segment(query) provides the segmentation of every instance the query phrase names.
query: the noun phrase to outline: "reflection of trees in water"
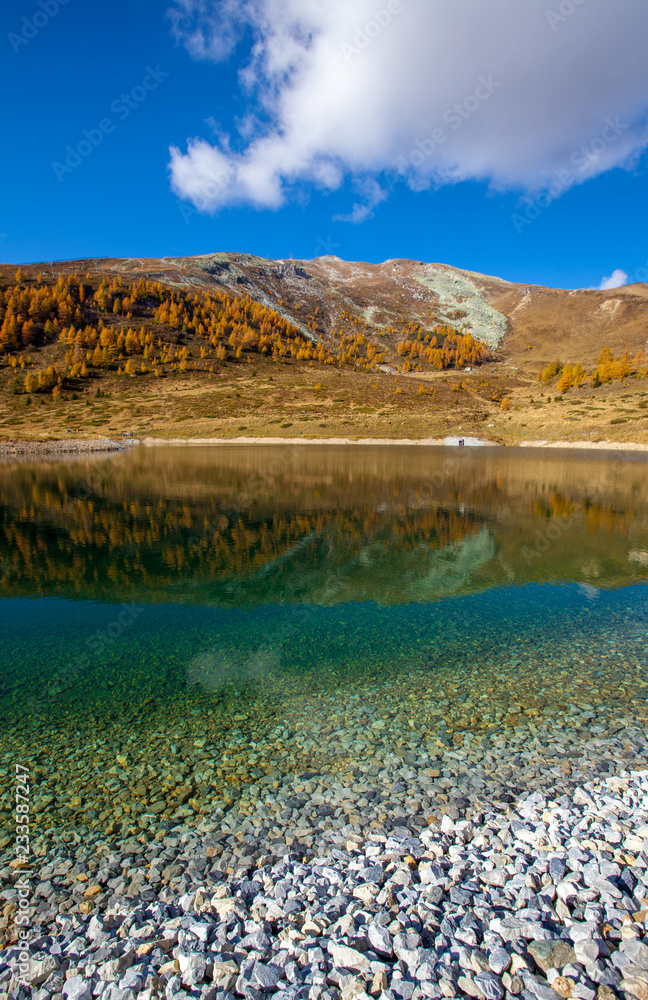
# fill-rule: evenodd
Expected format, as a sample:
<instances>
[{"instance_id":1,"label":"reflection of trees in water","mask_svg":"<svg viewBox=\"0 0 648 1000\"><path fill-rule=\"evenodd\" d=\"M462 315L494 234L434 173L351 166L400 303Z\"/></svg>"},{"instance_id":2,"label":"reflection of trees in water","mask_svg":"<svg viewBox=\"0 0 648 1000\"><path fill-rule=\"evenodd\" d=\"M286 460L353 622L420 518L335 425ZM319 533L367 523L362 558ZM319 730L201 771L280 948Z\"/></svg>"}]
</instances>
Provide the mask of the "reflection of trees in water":
<instances>
[{"instance_id":1,"label":"reflection of trees in water","mask_svg":"<svg viewBox=\"0 0 648 1000\"><path fill-rule=\"evenodd\" d=\"M281 576L292 563L323 556L339 563L372 546L387 551L411 552L423 547L443 548L480 529L472 515L441 507L406 511L404 506L379 510L366 504L350 510L279 510L274 513L258 514L225 506L217 499L196 501L125 499L121 502L98 496L80 497L66 491L60 480L57 488L31 486L27 495L0 506L0 592L5 596L27 593L111 595L121 590L182 588L183 581L242 581Z\"/></svg>"},{"instance_id":2,"label":"reflection of trees in water","mask_svg":"<svg viewBox=\"0 0 648 1000\"><path fill-rule=\"evenodd\" d=\"M430 575L440 583L445 572L449 585L440 592L453 592L452 579L462 577L461 561L480 566L490 557L482 542L466 549L460 543L479 537L486 527L497 552L483 578L493 581L550 578L549 563L571 578L582 578L582 543L596 536L597 557L618 562L612 576L619 582L629 566L633 579L642 568L615 539L632 538L632 552L647 548L643 468L623 467L606 495L588 497L576 469L562 459L506 457L450 457L414 449L371 449L334 453L327 449L289 449L237 452L225 449L204 455L132 453L114 460L0 469L0 595L47 594L124 600L138 594L180 600L204 600L228 606L260 600L321 601L372 598L388 601L425 598L435 592L424 583ZM520 554L525 543L533 545L539 522L570 523L570 532L547 554L547 564L533 574ZM616 467L604 462L591 473L606 484ZM431 552L444 553L444 559L431 559Z\"/></svg>"},{"instance_id":3,"label":"reflection of trees in water","mask_svg":"<svg viewBox=\"0 0 648 1000\"><path fill-rule=\"evenodd\" d=\"M576 503L565 495L552 491L546 499L536 499L531 506L532 512L539 520L568 520L577 513L581 514L588 531L592 535L602 531L611 534L619 534L623 536L627 536L637 514L633 510L607 504L596 503L588 500Z\"/></svg>"}]
</instances>

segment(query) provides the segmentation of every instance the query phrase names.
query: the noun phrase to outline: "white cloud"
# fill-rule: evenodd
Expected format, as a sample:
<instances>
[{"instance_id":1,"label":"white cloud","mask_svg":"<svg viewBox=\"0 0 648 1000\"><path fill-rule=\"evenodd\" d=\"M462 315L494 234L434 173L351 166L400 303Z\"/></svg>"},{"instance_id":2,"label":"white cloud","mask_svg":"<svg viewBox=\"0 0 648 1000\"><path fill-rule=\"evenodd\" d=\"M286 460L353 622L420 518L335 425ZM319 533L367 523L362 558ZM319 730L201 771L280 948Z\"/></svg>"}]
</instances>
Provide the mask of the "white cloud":
<instances>
[{"instance_id":1,"label":"white cloud","mask_svg":"<svg viewBox=\"0 0 648 1000\"><path fill-rule=\"evenodd\" d=\"M610 277L603 278L599 286L599 290L608 290L617 288L626 285L628 280L628 274L621 269L615 269Z\"/></svg>"},{"instance_id":2,"label":"white cloud","mask_svg":"<svg viewBox=\"0 0 648 1000\"><path fill-rule=\"evenodd\" d=\"M170 13L174 32L194 58L220 60L230 56L245 33L253 38L252 52L240 71L240 84L248 105L241 145L231 149L228 137L188 139L186 150L171 148L171 182L176 193L207 212L236 202L278 208L296 185L310 184L333 191L349 176L365 190L347 218L357 222L370 213L392 184L402 179L415 189L465 180L486 180L496 188L541 191L569 171L562 190L617 166L627 166L648 144L648 64L644 51L648 20L646 0L588 0L547 5L551 0L321 0L174 0Z\"/></svg>"},{"instance_id":3,"label":"white cloud","mask_svg":"<svg viewBox=\"0 0 648 1000\"><path fill-rule=\"evenodd\" d=\"M193 57L197 59L209 58L219 61L228 57L235 48L252 13L250 4L244 0L216 0L175 0L169 11L173 33L178 40L182 42Z\"/></svg>"}]
</instances>

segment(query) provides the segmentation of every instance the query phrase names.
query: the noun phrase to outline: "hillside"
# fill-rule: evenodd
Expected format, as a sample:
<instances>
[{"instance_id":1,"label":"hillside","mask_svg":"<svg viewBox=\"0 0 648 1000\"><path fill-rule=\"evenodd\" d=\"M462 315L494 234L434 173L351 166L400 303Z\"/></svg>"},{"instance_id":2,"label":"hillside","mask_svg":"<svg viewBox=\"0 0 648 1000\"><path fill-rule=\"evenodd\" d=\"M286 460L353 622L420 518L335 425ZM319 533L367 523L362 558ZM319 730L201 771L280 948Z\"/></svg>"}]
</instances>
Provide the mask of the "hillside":
<instances>
[{"instance_id":1,"label":"hillside","mask_svg":"<svg viewBox=\"0 0 648 1000\"><path fill-rule=\"evenodd\" d=\"M574 358L593 363L605 344L617 354L629 346L633 353L648 340L648 285L636 284L613 290L565 290L517 284L444 265L407 260L392 260L376 265L328 256L309 260L273 260L235 253L217 253L188 258L82 260L23 268L29 274L54 271L57 276L75 272L149 279L167 286L245 294L282 314L306 334L318 309L317 332L324 335L344 325L347 314L368 324L377 335L413 322L427 326L431 319L464 327L493 347L502 346L506 359L514 363L546 363L554 357L556 347L567 347ZM16 268L3 268L2 272L12 276Z\"/></svg>"},{"instance_id":2,"label":"hillside","mask_svg":"<svg viewBox=\"0 0 648 1000\"><path fill-rule=\"evenodd\" d=\"M0 289L15 314L0 316L0 435L5 438L61 435L69 431L87 436L115 435L128 430L136 436L233 436L238 435L419 437L474 433L503 441L569 437L569 419L580 437L644 441L647 434L643 350L647 340L647 286L639 284L609 291L572 291L521 285L443 265L396 259L377 265L324 256L311 261L265 259L242 254L218 253L189 258L82 260L16 268L0 267ZM571 388L561 366L544 382L536 382L537 372L555 360L583 366L584 383ZM617 368L598 364L605 346ZM72 296L66 311L63 290Z\"/></svg>"}]
</instances>

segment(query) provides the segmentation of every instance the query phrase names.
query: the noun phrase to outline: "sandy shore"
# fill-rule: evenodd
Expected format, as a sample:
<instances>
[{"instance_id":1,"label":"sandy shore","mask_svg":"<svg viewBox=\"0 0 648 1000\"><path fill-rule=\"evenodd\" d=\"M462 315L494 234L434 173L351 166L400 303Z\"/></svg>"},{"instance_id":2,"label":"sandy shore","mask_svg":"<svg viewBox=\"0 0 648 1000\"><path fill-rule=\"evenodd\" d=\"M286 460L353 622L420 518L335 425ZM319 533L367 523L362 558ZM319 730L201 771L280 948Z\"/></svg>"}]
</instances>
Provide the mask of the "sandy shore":
<instances>
[{"instance_id":1,"label":"sandy shore","mask_svg":"<svg viewBox=\"0 0 648 1000\"><path fill-rule=\"evenodd\" d=\"M141 440L141 444L147 447L166 446L254 445L267 444L292 446L297 445L381 445L416 446L458 446L459 440L463 440L466 447L548 448L592 450L648 451L648 444L639 443L576 441L552 441L542 440L503 444L492 440L467 437L460 439L455 436L443 438L402 439L378 438L362 438L356 439L343 437L331 438L244 437L226 438L173 438L165 439L148 437Z\"/></svg>"},{"instance_id":2,"label":"sandy shore","mask_svg":"<svg viewBox=\"0 0 648 1000\"><path fill-rule=\"evenodd\" d=\"M12 441L0 442L0 459L29 457L66 456L120 452L139 445L146 447L187 447L261 445L301 446L306 445L364 445L443 447L458 447L460 439L466 447L490 447L563 449L601 451L623 451L648 452L648 444L635 442L587 441L560 441L538 440L502 444L493 440L468 437L424 438L418 439L333 437L329 438L277 437L249 437L242 436L230 438L160 438L146 437L142 439L75 439Z\"/></svg>"},{"instance_id":3,"label":"sandy shore","mask_svg":"<svg viewBox=\"0 0 648 1000\"><path fill-rule=\"evenodd\" d=\"M179 438L164 439L147 437L141 440L141 444L147 447L164 446L180 446L191 445L196 446L258 444L289 445L388 445L411 446L435 446L458 445L459 438L394 439L388 438L361 438L335 437L331 438L277 437L197 438L193 439ZM467 446L497 446L496 442L467 437L462 439Z\"/></svg>"},{"instance_id":4,"label":"sandy shore","mask_svg":"<svg viewBox=\"0 0 648 1000\"><path fill-rule=\"evenodd\" d=\"M516 447L554 448L567 449L590 450L609 450L632 451L644 452L648 450L648 444L644 443L625 442L561 441L559 442L555 441L540 440L536 441L520 442Z\"/></svg>"}]
</instances>

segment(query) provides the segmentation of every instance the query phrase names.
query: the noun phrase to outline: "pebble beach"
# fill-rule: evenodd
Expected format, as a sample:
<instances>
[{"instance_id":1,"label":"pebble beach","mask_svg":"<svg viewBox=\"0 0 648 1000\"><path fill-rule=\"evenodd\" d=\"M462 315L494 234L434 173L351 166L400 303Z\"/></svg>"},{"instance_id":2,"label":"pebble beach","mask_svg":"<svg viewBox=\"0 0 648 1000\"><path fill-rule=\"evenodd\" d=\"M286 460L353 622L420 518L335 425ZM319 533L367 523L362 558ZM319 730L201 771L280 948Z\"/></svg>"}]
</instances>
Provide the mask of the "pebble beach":
<instances>
[{"instance_id":1,"label":"pebble beach","mask_svg":"<svg viewBox=\"0 0 648 1000\"><path fill-rule=\"evenodd\" d=\"M252 786L233 808L215 810L191 823L152 824L148 832L117 840L83 829L42 838L32 865L32 914L28 937L18 940L18 867L10 850L2 858L4 950L0 953L0 997L78 1000L188 996L228 1000L375 998L383 1000L453 997L604 1000L646 1000L648 988L648 751L644 724L588 709L574 711L568 725L513 728L496 740L465 735L460 745L386 752L344 774L301 773L264 792Z\"/></svg>"}]
</instances>

